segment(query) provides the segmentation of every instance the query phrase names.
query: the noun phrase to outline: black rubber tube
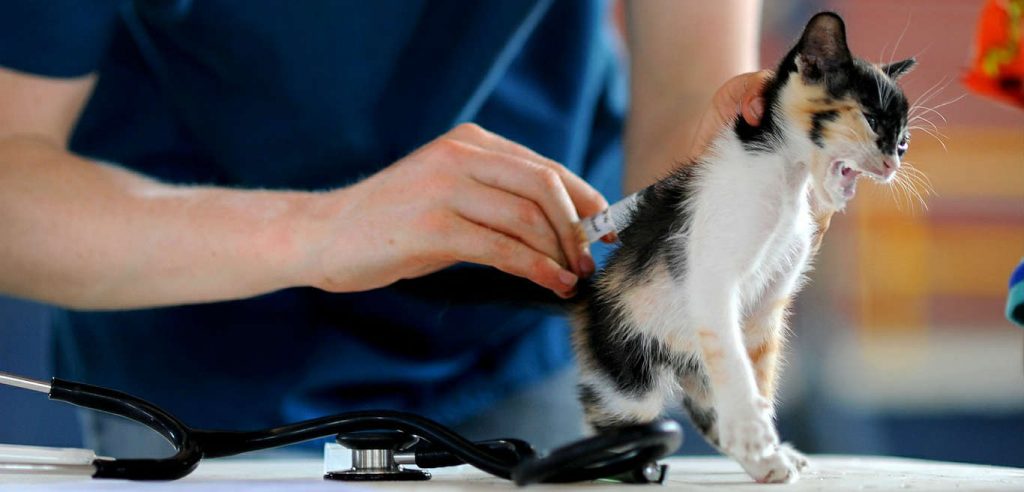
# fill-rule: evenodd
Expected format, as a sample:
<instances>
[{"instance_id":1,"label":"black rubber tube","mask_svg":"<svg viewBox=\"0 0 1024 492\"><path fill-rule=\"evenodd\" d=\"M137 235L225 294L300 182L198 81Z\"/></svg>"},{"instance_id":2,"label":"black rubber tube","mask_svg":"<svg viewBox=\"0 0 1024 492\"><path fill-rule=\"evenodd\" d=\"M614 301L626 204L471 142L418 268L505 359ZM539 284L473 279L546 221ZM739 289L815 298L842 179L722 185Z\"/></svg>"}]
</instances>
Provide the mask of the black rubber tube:
<instances>
[{"instance_id":1,"label":"black rubber tube","mask_svg":"<svg viewBox=\"0 0 1024 492\"><path fill-rule=\"evenodd\" d=\"M119 459L113 460L97 459L92 463L96 468L93 478L112 478L136 480L175 480L190 474L204 455L192 435L193 431L170 414L150 403L136 397L112 389L52 378L49 399L70 403L75 405L124 417L147 426L168 440L176 450L176 455L162 459Z\"/></svg>"},{"instance_id":2,"label":"black rubber tube","mask_svg":"<svg viewBox=\"0 0 1024 492\"><path fill-rule=\"evenodd\" d=\"M53 378L49 398L124 417L148 426L169 441L177 451L173 456L162 459L97 459L93 463L96 468L94 478L114 478L136 480L174 480L190 474L204 457L216 458L272 448L338 434L375 430L398 430L428 439L431 453L446 452L459 461L501 478L514 480L517 484L573 482L598 479L637 470L673 452L682 443L682 433L678 424L668 420L613 429L557 449L547 456L536 457L527 445L514 446L514 450L493 448L469 441L443 425L414 414L387 410L353 412L310 420L264 430L248 432L216 431L192 429L165 411L141 399L115 390ZM443 460L443 456L435 455L432 460Z\"/></svg>"},{"instance_id":3,"label":"black rubber tube","mask_svg":"<svg viewBox=\"0 0 1024 492\"><path fill-rule=\"evenodd\" d=\"M428 439L437 447L443 448L462 461L486 472L507 479L511 477L511 469L519 463L502 458L507 454L501 453L491 453L488 449L478 446L444 426L418 415L390 410L353 412L300 422L266 430L251 432L195 431L195 437L207 457L229 456L255 450L271 448L336 434L373 430L399 430Z\"/></svg>"}]
</instances>

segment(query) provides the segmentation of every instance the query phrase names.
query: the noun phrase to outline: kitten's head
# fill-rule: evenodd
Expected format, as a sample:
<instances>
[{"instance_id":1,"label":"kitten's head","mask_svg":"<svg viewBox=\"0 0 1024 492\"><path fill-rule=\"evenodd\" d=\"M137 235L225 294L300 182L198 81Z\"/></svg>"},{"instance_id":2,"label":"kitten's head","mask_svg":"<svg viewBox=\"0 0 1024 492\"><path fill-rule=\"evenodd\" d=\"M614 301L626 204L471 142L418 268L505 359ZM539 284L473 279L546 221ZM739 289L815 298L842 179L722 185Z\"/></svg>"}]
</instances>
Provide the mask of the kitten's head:
<instances>
[{"instance_id":1,"label":"kitten's head","mask_svg":"<svg viewBox=\"0 0 1024 492\"><path fill-rule=\"evenodd\" d=\"M784 132L786 141L796 142L801 154L807 155L812 170L814 194L819 205L828 210L841 210L855 192L856 181L862 174L887 184L894 178L909 144L908 119L908 101L895 80L915 65L913 58L879 66L853 57L847 46L844 22L837 14L826 12L815 15L809 22L799 42L781 62L774 82L766 90L775 118L776 132Z\"/></svg>"}]
</instances>

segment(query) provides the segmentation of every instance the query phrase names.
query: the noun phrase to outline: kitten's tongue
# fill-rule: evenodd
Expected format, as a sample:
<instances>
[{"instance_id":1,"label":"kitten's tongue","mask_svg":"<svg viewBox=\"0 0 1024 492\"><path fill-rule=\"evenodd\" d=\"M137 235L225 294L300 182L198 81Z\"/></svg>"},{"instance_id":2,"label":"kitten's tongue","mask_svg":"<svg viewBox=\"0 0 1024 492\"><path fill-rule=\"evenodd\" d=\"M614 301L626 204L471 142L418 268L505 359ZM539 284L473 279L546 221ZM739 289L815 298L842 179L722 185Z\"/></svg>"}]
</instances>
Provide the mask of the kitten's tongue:
<instances>
[{"instance_id":1,"label":"kitten's tongue","mask_svg":"<svg viewBox=\"0 0 1024 492\"><path fill-rule=\"evenodd\" d=\"M855 195L857 179L861 173L858 171L844 165L842 165L840 173L841 175L840 184L844 198L849 199Z\"/></svg>"}]
</instances>

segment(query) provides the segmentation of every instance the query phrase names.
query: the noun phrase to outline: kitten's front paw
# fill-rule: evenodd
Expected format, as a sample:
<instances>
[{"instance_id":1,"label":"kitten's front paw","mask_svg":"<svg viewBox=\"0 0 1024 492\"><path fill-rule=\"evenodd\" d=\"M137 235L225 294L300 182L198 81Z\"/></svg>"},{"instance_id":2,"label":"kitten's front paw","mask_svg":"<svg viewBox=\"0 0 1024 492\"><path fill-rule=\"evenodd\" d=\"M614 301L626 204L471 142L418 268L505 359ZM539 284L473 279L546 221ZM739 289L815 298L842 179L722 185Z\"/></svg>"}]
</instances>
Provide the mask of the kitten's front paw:
<instances>
[{"instance_id":1,"label":"kitten's front paw","mask_svg":"<svg viewBox=\"0 0 1024 492\"><path fill-rule=\"evenodd\" d=\"M719 424L719 445L726 454L741 462L752 462L762 460L777 452L779 445L779 439L770 415L768 402L762 398L758 398L747 408L735 414L723 412Z\"/></svg>"},{"instance_id":2,"label":"kitten's front paw","mask_svg":"<svg viewBox=\"0 0 1024 492\"><path fill-rule=\"evenodd\" d=\"M788 458L796 467L798 471L803 471L809 467L809 461L805 455L795 449L788 443L784 443L780 445L779 452Z\"/></svg>"},{"instance_id":3,"label":"kitten's front paw","mask_svg":"<svg viewBox=\"0 0 1024 492\"><path fill-rule=\"evenodd\" d=\"M807 458L787 444L782 444L776 448L774 452L765 458L751 461L739 461L745 471L759 483L792 483L798 480L801 472L809 466Z\"/></svg>"}]
</instances>

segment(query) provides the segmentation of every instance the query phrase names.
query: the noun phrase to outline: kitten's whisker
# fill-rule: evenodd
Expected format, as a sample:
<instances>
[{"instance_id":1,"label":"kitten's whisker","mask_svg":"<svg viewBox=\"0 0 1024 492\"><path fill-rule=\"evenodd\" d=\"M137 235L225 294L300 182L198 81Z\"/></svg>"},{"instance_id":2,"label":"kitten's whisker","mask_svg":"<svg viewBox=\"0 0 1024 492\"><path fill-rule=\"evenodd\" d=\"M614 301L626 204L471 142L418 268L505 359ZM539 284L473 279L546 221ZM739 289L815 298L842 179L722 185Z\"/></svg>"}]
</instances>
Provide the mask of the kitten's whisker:
<instances>
[{"instance_id":1,"label":"kitten's whisker","mask_svg":"<svg viewBox=\"0 0 1024 492\"><path fill-rule=\"evenodd\" d=\"M918 125L914 125L907 128L910 130L919 130L928 133L934 137L939 138L940 136L943 140L949 137L947 136L936 129L931 129Z\"/></svg>"},{"instance_id":2,"label":"kitten's whisker","mask_svg":"<svg viewBox=\"0 0 1024 492\"><path fill-rule=\"evenodd\" d=\"M917 199L924 211L928 211L928 205L924 198L916 187L909 183L908 188L913 194Z\"/></svg>"},{"instance_id":3,"label":"kitten's whisker","mask_svg":"<svg viewBox=\"0 0 1024 492\"><path fill-rule=\"evenodd\" d=\"M921 184L924 188L927 194L936 196L938 195L931 182L927 174L919 170L910 161L905 161L901 164L904 170L910 178Z\"/></svg>"},{"instance_id":4,"label":"kitten's whisker","mask_svg":"<svg viewBox=\"0 0 1024 492\"><path fill-rule=\"evenodd\" d=\"M884 54L888 46L887 42L882 48L878 56L879 64L878 66L880 70L884 65L882 61L884 58ZM882 104L882 82L880 81L876 85L876 89L879 103Z\"/></svg>"},{"instance_id":5,"label":"kitten's whisker","mask_svg":"<svg viewBox=\"0 0 1024 492\"><path fill-rule=\"evenodd\" d=\"M944 123L948 124L948 120L942 114L938 109L946 105L956 102L963 97L967 95L965 93L958 98L933 107L927 107L922 105L917 107L918 109L926 112L930 112L934 113L938 115L943 119ZM924 114L923 114L907 115L913 118L924 118Z\"/></svg>"},{"instance_id":6,"label":"kitten's whisker","mask_svg":"<svg viewBox=\"0 0 1024 492\"><path fill-rule=\"evenodd\" d=\"M894 179L891 186L888 187L891 197L896 205L897 209L898 210L902 211L902 199L901 195L903 191L898 181L898 179Z\"/></svg>"},{"instance_id":7,"label":"kitten's whisker","mask_svg":"<svg viewBox=\"0 0 1024 492\"><path fill-rule=\"evenodd\" d=\"M931 184L926 175L912 165L907 161L902 168L906 171L898 176L910 187L910 189L926 211L928 207L923 195L934 195L934 189ZM920 188L924 188L923 194Z\"/></svg>"},{"instance_id":8,"label":"kitten's whisker","mask_svg":"<svg viewBox=\"0 0 1024 492\"><path fill-rule=\"evenodd\" d=\"M915 105L919 104L923 104L925 99L933 96L935 93L940 92L945 89L952 80L949 75L944 75L944 76L921 94L915 99Z\"/></svg>"},{"instance_id":9,"label":"kitten's whisker","mask_svg":"<svg viewBox=\"0 0 1024 492\"><path fill-rule=\"evenodd\" d=\"M952 80L946 75L923 93L917 97L911 106L909 113L911 116L925 104L929 101L936 95L944 90Z\"/></svg>"},{"instance_id":10,"label":"kitten's whisker","mask_svg":"<svg viewBox=\"0 0 1024 492\"><path fill-rule=\"evenodd\" d=\"M913 125L908 127L909 130L914 130L929 131L938 136L944 139L948 139L949 137L936 128L933 124L931 131L928 128L917 125Z\"/></svg>"},{"instance_id":11,"label":"kitten's whisker","mask_svg":"<svg viewBox=\"0 0 1024 492\"><path fill-rule=\"evenodd\" d=\"M959 96L955 98L930 108L928 109L936 110L940 108L944 107L957 102L961 100L968 95L964 93Z\"/></svg>"},{"instance_id":12,"label":"kitten's whisker","mask_svg":"<svg viewBox=\"0 0 1024 492\"><path fill-rule=\"evenodd\" d=\"M931 131L923 127L916 126L912 128L922 131L936 139L940 144L943 147L944 151L949 151L945 144L943 140L937 135Z\"/></svg>"},{"instance_id":13,"label":"kitten's whisker","mask_svg":"<svg viewBox=\"0 0 1024 492\"><path fill-rule=\"evenodd\" d=\"M896 208L901 211L903 211L903 200L906 199L906 208L910 209L911 207L910 193L907 191L906 184L896 176L892 181L892 185L888 188L893 191L893 196L897 198Z\"/></svg>"},{"instance_id":14,"label":"kitten's whisker","mask_svg":"<svg viewBox=\"0 0 1024 492\"><path fill-rule=\"evenodd\" d=\"M913 182L907 180L905 175L901 176L897 175L893 182L901 187L907 195L908 201L912 203L915 197L925 211L928 209L927 205L924 199L917 189ZM915 212L913 206L910 206L911 212Z\"/></svg>"},{"instance_id":15,"label":"kitten's whisker","mask_svg":"<svg viewBox=\"0 0 1024 492\"><path fill-rule=\"evenodd\" d=\"M905 25L894 46L890 54L889 60L888 64L891 64L895 58L895 54L901 42L909 27L911 19L911 15L908 11L908 16Z\"/></svg>"},{"instance_id":16,"label":"kitten's whisker","mask_svg":"<svg viewBox=\"0 0 1024 492\"><path fill-rule=\"evenodd\" d=\"M939 130L937 126L929 121L923 122L930 125L930 129L934 132L941 135L945 138L948 138ZM909 130L913 130L923 128L925 128L920 125L911 124L906 128Z\"/></svg>"},{"instance_id":17,"label":"kitten's whisker","mask_svg":"<svg viewBox=\"0 0 1024 492\"><path fill-rule=\"evenodd\" d=\"M948 123L948 120L939 112L933 108L921 106L917 107L919 109L936 114L940 118L942 119L944 123ZM924 115L915 115L911 118L924 118Z\"/></svg>"}]
</instances>

